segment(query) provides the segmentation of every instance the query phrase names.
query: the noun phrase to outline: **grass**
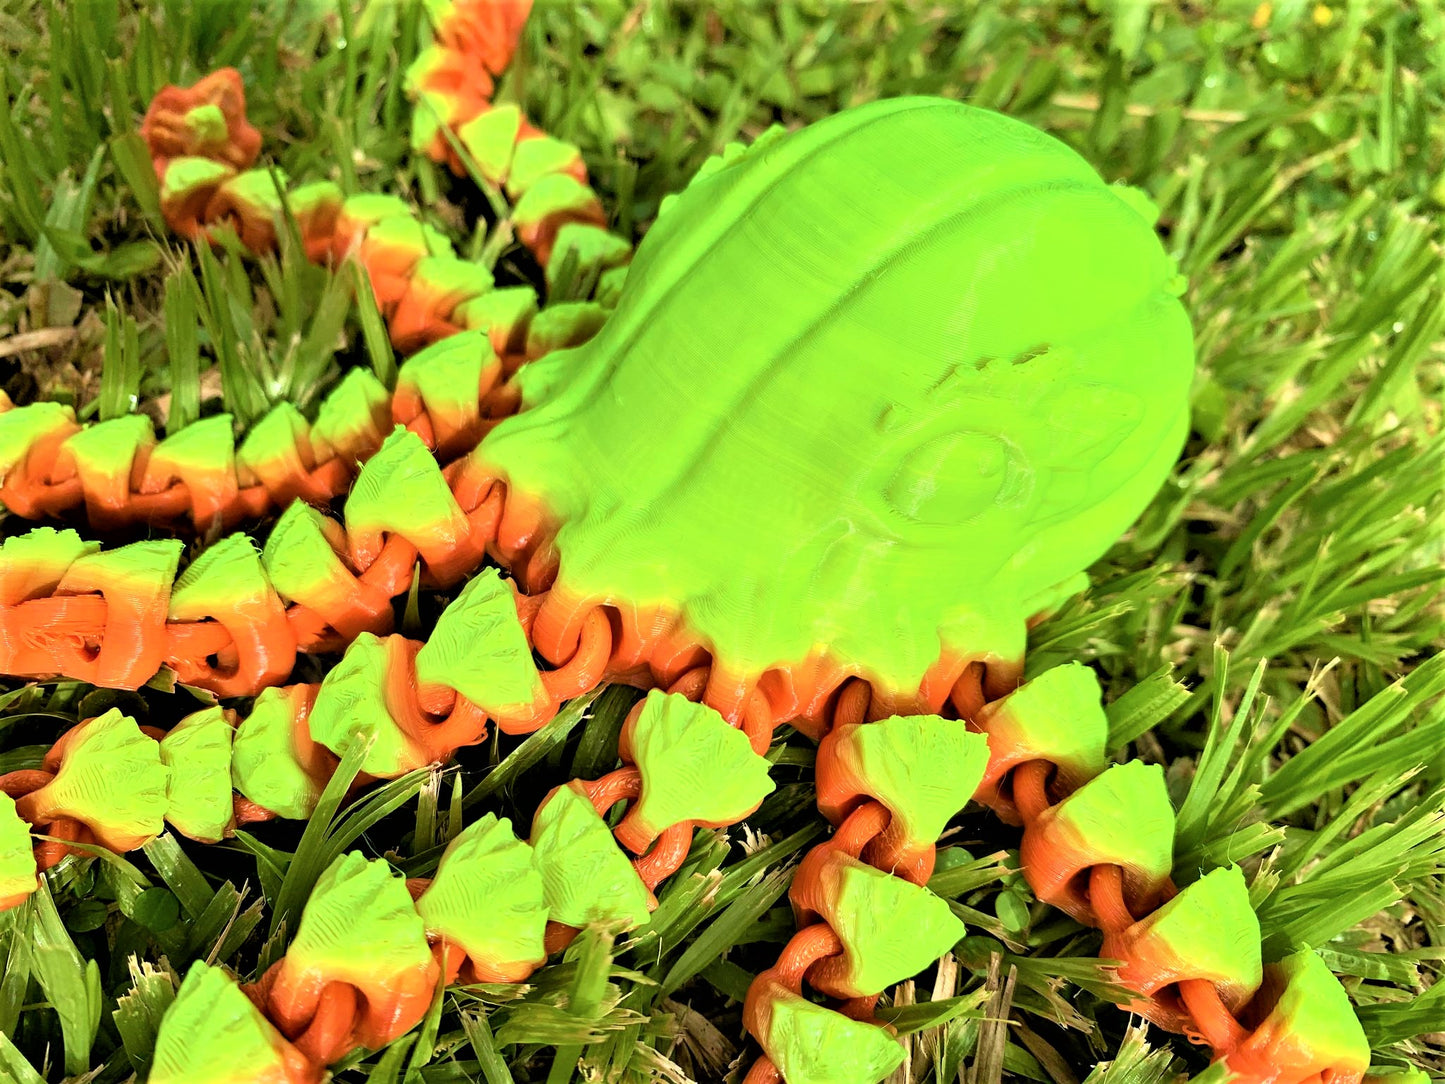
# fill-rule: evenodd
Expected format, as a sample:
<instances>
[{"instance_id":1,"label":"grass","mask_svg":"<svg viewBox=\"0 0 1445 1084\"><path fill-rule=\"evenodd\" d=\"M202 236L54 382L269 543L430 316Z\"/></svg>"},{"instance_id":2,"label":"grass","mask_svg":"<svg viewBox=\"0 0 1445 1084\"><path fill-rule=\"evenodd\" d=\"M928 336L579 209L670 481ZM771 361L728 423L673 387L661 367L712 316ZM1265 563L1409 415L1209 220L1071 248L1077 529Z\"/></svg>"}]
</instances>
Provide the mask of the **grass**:
<instances>
[{"instance_id":1,"label":"grass","mask_svg":"<svg viewBox=\"0 0 1445 1084\"><path fill-rule=\"evenodd\" d=\"M1347 982L1381 1067L1445 1069L1442 751L1445 747L1445 490L1440 213L1445 203L1445 8L1346 2L1155 6L1136 0L989 4L822 0L710 6L657 2L539 3L504 88L542 127L581 146L618 231L637 234L708 156L775 123L799 124L881 95L937 93L1012 113L1067 140L1111 178L1141 187L1159 207L1165 241L1187 278L1200 358L1191 441L1175 475L1130 535L1091 571L1092 586L1033 633L1030 670L1082 658L1104 675L1119 753L1165 764L1181 820L1178 867L1244 862L1271 955L1314 946ZM67 398L89 417L146 409L173 427L226 406L244 423L281 397L311 404L350 366L393 367L341 282L288 248L263 261L181 247L164 233L134 126L152 92L225 63L240 66L268 160L289 177L406 194L465 251L496 256L499 281L541 281L480 192L409 156L400 76L423 36L417 4L284 4L12 0L0 14L7 109L0 110L0 379L12 398ZM328 852L355 845L423 875L474 802L524 821L551 784L610 767L629 691L610 689L528 739L470 750L447 772L400 780L304 828L270 827L210 849L163 838L139 854L62 867L27 927L0 915L0 1079L120 1081L144 1064L175 973L200 956L251 974L282 951L287 924ZM823 831L812 805L810 746L797 738L774 752L779 789L742 831L702 833L649 928L628 940L593 932L528 987L450 990L416 1034L338 1072L340 1081L565 1081L570 1062L548 1069L554 1046L579 1055L583 1080L719 1080L742 1050L737 998L790 933L786 885L795 860ZM1145 1035L1108 1004L1095 936L1034 902L1013 867L1010 833L966 812L933 885L969 924L970 934L937 969L892 991L887 1012L909 1038L911 1080L1159 1082L1205 1069L1198 1050L1156 1032ZM119 694L54 682L0 693L0 768L30 766L68 721L114 705L164 726L194 706L184 692Z\"/></svg>"}]
</instances>

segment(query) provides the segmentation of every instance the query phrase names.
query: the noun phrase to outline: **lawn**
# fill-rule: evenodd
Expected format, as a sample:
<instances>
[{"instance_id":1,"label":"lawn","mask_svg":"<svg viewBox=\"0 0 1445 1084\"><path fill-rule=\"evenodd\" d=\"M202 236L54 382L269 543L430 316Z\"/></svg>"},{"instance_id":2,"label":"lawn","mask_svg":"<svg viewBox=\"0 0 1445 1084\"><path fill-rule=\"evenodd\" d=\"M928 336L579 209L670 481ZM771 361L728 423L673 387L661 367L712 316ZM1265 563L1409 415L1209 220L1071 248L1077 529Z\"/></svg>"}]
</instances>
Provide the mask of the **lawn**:
<instances>
[{"instance_id":1,"label":"lawn","mask_svg":"<svg viewBox=\"0 0 1445 1084\"><path fill-rule=\"evenodd\" d=\"M1001 111L1064 139L1110 179L1140 188L1158 208L1161 237L1185 277L1198 354L1190 441L1169 482L1127 537L1089 571L1090 586L1031 632L1027 673L1080 659L1102 677L1115 756L1163 764L1178 815L1175 871L1242 864L1270 958L1314 948L1346 985L1373 1049L1374 1070L1444 1073L1445 755L1445 291L1438 220L1445 205L1445 6L1357 2L1053 3L795 0L786 3L538 2L497 96L581 151L615 233L640 239L667 197L727 146L885 96L932 93ZM168 430L227 410L241 429L284 399L309 412L355 367L394 381L396 363L349 271L310 265L294 244L259 260L232 244L193 247L165 229L138 125L154 93L230 64L240 70L265 163L292 183L333 179L347 192L396 193L499 282L547 286L538 262L515 240L505 199L412 153L403 74L430 36L421 3L5 1L0 16L0 386L16 404L60 399L90 420L143 411ZM47 903L0 914L0 1081L144 1079L159 1014L191 960L208 959L250 979L278 956L323 855L353 846L414 876L429 871L466 812L494 811L523 826L551 786L612 767L621 720L638 695L620 685L575 701L535 736L489 740L442 770L414 772L338 809L339 791L307 824L269 823L209 847L167 835L128 855L66 861L48 876ZM451 987L419 1028L385 1050L341 1062L339 1081L717 1081L755 1056L740 1024L742 993L793 932L786 887L800 857L826 830L813 802L812 742L788 732L771 753L777 789L741 829L703 831L645 931L585 936L523 986ZM1098 960L1099 936L1035 900L1017 870L1017 833L972 807L953 821L933 887L970 929L940 965L885 994L882 1013L908 1037L907 1080L1151 1083L1211 1072L1201 1049L1127 1016ZM158 681L136 693L11 680L0 690L0 772L34 767L66 726L114 707L162 728L202 705L197 694ZM402 603L402 631L423 636L442 600L422 589ZM0 511L0 536L30 527ZM559 282L552 301L584 289Z\"/></svg>"}]
</instances>

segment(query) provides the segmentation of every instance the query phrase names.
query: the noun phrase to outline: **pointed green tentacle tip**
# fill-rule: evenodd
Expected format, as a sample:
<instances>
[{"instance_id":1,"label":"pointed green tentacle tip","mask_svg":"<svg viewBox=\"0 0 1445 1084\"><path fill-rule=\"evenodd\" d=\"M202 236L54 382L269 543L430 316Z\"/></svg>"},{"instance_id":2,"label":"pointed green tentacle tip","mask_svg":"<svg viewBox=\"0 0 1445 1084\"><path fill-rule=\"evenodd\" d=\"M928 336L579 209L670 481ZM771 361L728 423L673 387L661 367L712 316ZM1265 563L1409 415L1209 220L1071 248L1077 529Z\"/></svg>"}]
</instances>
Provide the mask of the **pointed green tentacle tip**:
<instances>
[{"instance_id":1,"label":"pointed green tentacle tip","mask_svg":"<svg viewBox=\"0 0 1445 1084\"><path fill-rule=\"evenodd\" d=\"M367 534L396 533L426 554L432 545L443 546L467 533L468 524L435 460L419 437L403 427L396 426L377 452L362 468L344 510L348 530Z\"/></svg>"},{"instance_id":2,"label":"pointed green tentacle tip","mask_svg":"<svg viewBox=\"0 0 1445 1084\"><path fill-rule=\"evenodd\" d=\"M1362 1073L1370 1064L1370 1046L1345 989L1321 958L1309 949L1294 954L1266 969L1267 982L1280 990L1279 998L1260 1032L1271 1032L1292 1050L1309 1051L1311 1064L1321 1068L1328 1066L1337 1073L1351 1070Z\"/></svg>"},{"instance_id":3,"label":"pointed green tentacle tip","mask_svg":"<svg viewBox=\"0 0 1445 1084\"><path fill-rule=\"evenodd\" d=\"M601 818L578 785L568 784L553 791L535 814L531 838L536 866L543 878L544 892L551 920L580 928L590 923L620 923L629 928L644 925L649 919L649 892Z\"/></svg>"},{"instance_id":4,"label":"pointed green tentacle tip","mask_svg":"<svg viewBox=\"0 0 1445 1084\"><path fill-rule=\"evenodd\" d=\"M406 215L390 216L376 222L367 228L364 246L367 261L385 251L385 261L395 270L400 270L396 262L415 268L418 261L428 257L454 257L454 250L444 234L414 218L409 210Z\"/></svg>"},{"instance_id":5,"label":"pointed green tentacle tip","mask_svg":"<svg viewBox=\"0 0 1445 1084\"><path fill-rule=\"evenodd\" d=\"M158 743L143 734L133 719L112 708L101 716L81 724L70 734L59 771L50 783L24 800L34 802L34 808L26 811L37 824L64 815L85 823L106 847L120 852L136 848L160 834L168 805L167 790L168 770L162 762Z\"/></svg>"},{"instance_id":6,"label":"pointed green tentacle tip","mask_svg":"<svg viewBox=\"0 0 1445 1084\"><path fill-rule=\"evenodd\" d=\"M338 857L319 878L303 912L296 938L287 950L287 966L325 976L328 981L348 981L365 990L386 984L389 977L405 972L425 971L432 963L424 926L401 877L382 859L369 860L354 850Z\"/></svg>"},{"instance_id":7,"label":"pointed green tentacle tip","mask_svg":"<svg viewBox=\"0 0 1445 1084\"><path fill-rule=\"evenodd\" d=\"M131 473L137 452L142 445L150 446L155 444L154 426L146 414L130 414L95 423L77 432L66 441L63 447L73 458L88 494L106 485L125 493L129 487Z\"/></svg>"},{"instance_id":8,"label":"pointed green tentacle tip","mask_svg":"<svg viewBox=\"0 0 1445 1084\"><path fill-rule=\"evenodd\" d=\"M867 792L883 802L910 842L920 846L937 841L950 819L966 805L981 781L990 752L984 735L968 731L962 722L931 715L893 717L849 730L836 746L836 753L850 771L867 785Z\"/></svg>"},{"instance_id":9,"label":"pointed green tentacle tip","mask_svg":"<svg viewBox=\"0 0 1445 1084\"><path fill-rule=\"evenodd\" d=\"M546 135L522 141L515 146L506 187L509 196L514 200L534 185L546 175L563 172L576 167L581 161L580 150L575 146Z\"/></svg>"},{"instance_id":10,"label":"pointed green tentacle tip","mask_svg":"<svg viewBox=\"0 0 1445 1084\"><path fill-rule=\"evenodd\" d=\"M1152 881L1160 881L1171 871L1175 820L1174 811L1168 795L1162 767L1136 760L1114 765L1053 808L1054 827L1069 834L1075 847L1090 857L1090 863L1113 863L1134 871Z\"/></svg>"},{"instance_id":11,"label":"pointed green tentacle tip","mask_svg":"<svg viewBox=\"0 0 1445 1084\"><path fill-rule=\"evenodd\" d=\"M454 427L467 424L479 417L478 398L484 368L495 363L496 359L487 333L477 330L470 330L446 337L422 349L403 363L398 374L398 391L410 391L420 400L428 414L441 417Z\"/></svg>"},{"instance_id":12,"label":"pointed green tentacle tip","mask_svg":"<svg viewBox=\"0 0 1445 1084\"><path fill-rule=\"evenodd\" d=\"M214 706L187 716L166 734L160 743L160 757L168 772L166 819L181 833L200 842L213 843L223 839L233 825L232 754L233 729L221 707Z\"/></svg>"},{"instance_id":13,"label":"pointed green tentacle tip","mask_svg":"<svg viewBox=\"0 0 1445 1084\"><path fill-rule=\"evenodd\" d=\"M880 992L892 984L922 971L960 941L966 929L945 901L928 890L841 854L835 856L834 896L826 916L844 944L849 973L848 982L857 997Z\"/></svg>"},{"instance_id":14,"label":"pointed green tentacle tip","mask_svg":"<svg viewBox=\"0 0 1445 1084\"><path fill-rule=\"evenodd\" d=\"M168 601L184 545L177 539L136 541L112 550L102 550L82 555L70 565L59 586L62 591L92 591L109 592L148 602Z\"/></svg>"},{"instance_id":15,"label":"pointed green tentacle tip","mask_svg":"<svg viewBox=\"0 0 1445 1084\"><path fill-rule=\"evenodd\" d=\"M298 759L295 747L295 726L299 707L294 690L273 687L266 689L255 699L252 710L237 727L232 748L231 781L234 789L259 806L287 819L304 820L309 818L321 793L321 784L310 776Z\"/></svg>"},{"instance_id":16,"label":"pointed green tentacle tip","mask_svg":"<svg viewBox=\"0 0 1445 1084\"><path fill-rule=\"evenodd\" d=\"M347 197L343 204L343 213L350 223L361 225L371 225L386 219L396 217L410 217L412 213L411 205L400 197L388 194L362 193Z\"/></svg>"},{"instance_id":17,"label":"pointed green tentacle tip","mask_svg":"<svg viewBox=\"0 0 1445 1084\"><path fill-rule=\"evenodd\" d=\"M494 716L514 715L546 698L547 694L517 613L514 591L494 569L487 569L473 578L443 611L431 636L415 656L418 683L425 685L437 684L450 687Z\"/></svg>"},{"instance_id":18,"label":"pointed green tentacle tip","mask_svg":"<svg viewBox=\"0 0 1445 1084\"><path fill-rule=\"evenodd\" d=\"M510 821L488 813L462 831L445 849L434 881L417 901L416 908L430 932L462 948L481 971L503 975L531 969L545 961L544 934L548 914L541 875L535 869L531 847L513 836ZM509 981L500 977L491 981Z\"/></svg>"},{"instance_id":19,"label":"pointed green tentacle tip","mask_svg":"<svg viewBox=\"0 0 1445 1084\"><path fill-rule=\"evenodd\" d=\"M235 454L234 418L229 414L219 414L195 421L167 437L158 444L152 454L150 467L171 469L182 477L197 471L227 476L233 475Z\"/></svg>"},{"instance_id":20,"label":"pointed green tentacle tip","mask_svg":"<svg viewBox=\"0 0 1445 1084\"><path fill-rule=\"evenodd\" d=\"M642 790L634 816L650 836L687 820L719 825L732 823L752 813L775 786L769 776L770 762L754 752L745 733L729 725L716 710L683 697L653 689L647 696L631 737L631 748L642 777Z\"/></svg>"},{"instance_id":21,"label":"pointed green tentacle tip","mask_svg":"<svg viewBox=\"0 0 1445 1084\"><path fill-rule=\"evenodd\" d=\"M526 350L528 357L538 357L589 341L603 327L610 313L608 309L596 302L563 302L549 305L533 318L528 328Z\"/></svg>"},{"instance_id":22,"label":"pointed green tentacle tip","mask_svg":"<svg viewBox=\"0 0 1445 1084\"><path fill-rule=\"evenodd\" d=\"M262 563L272 585L283 598L303 604L324 613L330 600L347 600L355 590L355 577L345 568L337 554L338 547L344 549L345 535L341 525L301 500L289 505L272 530L262 551Z\"/></svg>"},{"instance_id":23,"label":"pointed green tentacle tip","mask_svg":"<svg viewBox=\"0 0 1445 1084\"><path fill-rule=\"evenodd\" d=\"M284 187L287 182L286 174L278 169L274 180L269 169L250 169L242 172L225 182L222 187L224 191L238 202L257 212L279 213L283 207L281 195L277 188L278 183Z\"/></svg>"},{"instance_id":24,"label":"pointed green tentacle tip","mask_svg":"<svg viewBox=\"0 0 1445 1084\"><path fill-rule=\"evenodd\" d=\"M323 460L327 452L353 461L375 448L383 439L390 408L390 396L387 390L368 369L356 368L349 371L339 384L323 399L311 430L312 441Z\"/></svg>"},{"instance_id":25,"label":"pointed green tentacle tip","mask_svg":"<svg viewBox=\"0 0 1445 1084\"><path fill-rule=\"evenodd\" d=\"M570 261L580 274L611 269L626 263L632 252L632 246L627 240L593 223L572 222L560 227L546 271L549 292L558 287L557 277Z\"/></svg>"},{"instance_id":26,"label":"pointed green tentacle tip","mask_svg":"<svg viewBox=\"0 0 1445 1084\"><path fill-rule=\"evenodd\" d=\"M175 583L170 599L169 619L173 621L197 621L265 600L274 594L253 542L244 534L237 533L228 536L206 549L188 566Z\"/></svg>"},{"instance_id":27,"label":"pointed green tentacle tip","mask_svg":"<svg viewBox=\"0 0 1445 1084\"><path fill-rule=\"evenodd\" d=\"M37 864L34 856L29 824L17 813L14 800L0 791L0 910L5 910L18 905L31 895L37 887Z\"/></svg>"},{"instance_id":28,"label":"pointed green tentacle tip","mask_svg":"<svg viewBox=\"0 0 1445 1084\"><path fill-rule=\"evenodd\" d=\"M235 170L226 163L199 157L189 156L172 159L168 164L161 182L160 197L163 203L179 200L189 193L216 186L235 174Z\"/></svg>"},{"instance_id":29,"label":"pointed green tentacle tip","mask_svg":"<svg viewBox=\"0 0 1445 1084\"><path fill-rule=\"evenodd\" d=\"M452 320L466 328L486 332L494 348L499 352L520 353L525 347L526 329L539 310L536 292L526 285L497 289L462 303L453 313Z\"/></svg>"},{"instance_id":30,"label":"pointed green tentacle tip","mask_svg":"<svg viewBox=\"0 0 1445 1084\"><path fill-rule=\"evenodd\" d=\"M191 966L176 996L160 1022L149 1079L150 1084L277 1084L306 1079L304 1058L277 1032L224 969L198 961Z\"/></svg>"},{"instance_id":31,"label":"pointed green tentacle tip","mask_svg":"<svg viewBox=\"0 0 1445 1084\"><path fill-rule=\"evenodd\" d=\"M1250 903L1248 887L1238 866L1212 870L1134 926L1128 934L1130 965L1120 970L1126 979L1135 973L1135 965L1152 974L1206 979L1222 989L1228 1001L1243 1000L1259 988L1262 981L1261 938L1259 922Z\"/></svg>"},{"instance_id":32,"label":"pointed green tentacle tip","mask_svg":"<svg viewBox=\"0 0 1445 1084\"><path fill-rule=\"evenodd\" d=\"M761 1043L788 1084L875 1084L889 1075L903 1061L904 1051L900 1044L881 1028L852 1020L839 1013L788 993L772 1003L767 1035Z\"/></svg>"},{"instance_id":33,"label":"pointed green tentacle tip","mask_svg":"<svg viewBox=\"0 0 1445 1084\"><path fill-rule=\"evenodd\" d=\"M56 402L42 401L0 412L0 485L4 482L6 475L23 460L33 446L48 436L73 429L76 423L73 410L67 405Z\"/></svg>"},{"instance_id":34,"label":"pointed green tentacle tip","mask_svg":"<svg viewBox=\"0 0 1445 1084\"><path fill-rule=\"evenodd\" d=\"M479 169L486 178L494 183L502 183L510 173L521 123L521 111L516 105L503 105L482 112L459 128L457 134L459 140L476 162Z\"/></svg>"},{"instance_id":35,"label":"pointed green tentacle tip","mask_svg":"<svg viewBox=\"0 0 1445 1084\"><path fill-rule=\"evenodd\" d=\"M597 195L592 189L569 174L553 173L539 177L517 201L513 211L513 219L519 231L538 224L550 217L585 212L597 203Z\"/></svg>"},{"instance_id":36,"label":"pointed green tentacle tip","mask_svg":"<svg viewBox=\"0 0 1445 1084\"><path fill-rule=\"evenodd\" d=\"M22 534L9 537L0 544L0 605L12 606L28 598L50 592L60 582L68 568L80 557L98 552L100 542L82 540L74 530L39 527Z\"/></svg>"},{"instance_id":37,"label":"pointed green tentacle tip","mask_svg":"<svg viewBox=\"0 0 1445 1084\"><path fill-rule=\"evenodd\" d=\"M425 257L419 261L412 274L412 291L421 290L437 296L450 295L454 303L480 295L494 288L494 277L487 267L448 255Z\"/></svg>"},{"instance_id":38,"label":"pointed green tentacle tip","mask_svg":"<svg viewBox=\"0 0 1445 1084\"><path fill-rule=\"evenodd\" d=\"M1035 750L1058 766L1075 785L1100 774L1105 769L1108 726L1097 676L1087 667L1077 662L1050 668L1008 695L991 714L985 729Z\"/></svg>"},{"instance_id":39,"label":"pointed green tentacle tip","mask_svg":"<svg viewBox=\"0 0 1445 1084\"><path fill-rule=\"evenodd\" d=\"M361 770L379 778L394 778L430 762L429 754L402 729L389 711L386 694L392 669L401 665L397 654L400 644L399 638L362 633L347 649L343 657L322 682L309 718L311 738L342 756L356 731L372 743L362 762Z\"/></svg>"},{"instance_id":40,"label":"pointed green tentacle tip","mask_svg":"<svg viewBox=\"0 0 1445 1084\"><path fill-rule=\"evenodd\" d=\"M236 458L238 465L265 481L304 471L304 466L298 453L299 446L308 441L310 428L305 419L293 404L284 401L275 405L250 428L236 450Z\"/></svg>"}]
</instances>

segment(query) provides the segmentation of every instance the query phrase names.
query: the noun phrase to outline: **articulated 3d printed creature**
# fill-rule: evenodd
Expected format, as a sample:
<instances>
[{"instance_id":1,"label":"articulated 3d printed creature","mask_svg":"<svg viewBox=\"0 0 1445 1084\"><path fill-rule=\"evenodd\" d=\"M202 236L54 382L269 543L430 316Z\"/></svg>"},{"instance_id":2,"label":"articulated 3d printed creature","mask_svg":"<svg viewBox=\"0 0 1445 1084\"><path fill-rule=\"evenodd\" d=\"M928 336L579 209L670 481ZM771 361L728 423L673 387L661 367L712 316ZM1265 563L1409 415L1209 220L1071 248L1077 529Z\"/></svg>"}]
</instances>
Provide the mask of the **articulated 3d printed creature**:
<instances>
[{"instance_id":1,"label":"articulated 3d printed creature","mask_svg":"<svg viewBox=\"0 0 1445 1084\"><path fill-rule=\"evenodd\" d=\"M651 689L627 719L617 771L552 791L523 841L489 814L455 838L432 881L405 883L382 862L344 854L316 886L287 954L245 991L224 970L196 964L162 1026L151 1081L313 1081L352 1048L387 1044L423 1018L438 980L520 982L586 924L645 925L658 886L684 862L696 827L738 823L771 789L763 752L785 722L816 739L818 805L837 830L804 860L790 889L799 931L749 990L743 1019L763 1051L747 1080L871 1084L898 1067L903 1048L872 1016L878 995L952 949L964 926L926 887L944 826L973 800L1022 829L1021 868L1037 896L1100 931L1135 1012L1208 1045L1239 1082L1358 1082L1370 1055L1343 988L1311 952L1265 962L1244 876L1232 867L1174 883L1172 810L1159 767L1109 761L1097 680L1081 665L1060 666L1020 685L1028 620L1064 599L1164 482L1185 436L1193 351L1179 280L1140 198L1106 183L1070 149L1017 121L940 99L880 101L725 154L669 203L637 252L611 234L576 153L489 100L526 7L459 0L434 6L437 42L412 71L419 148L506 189L520 237L547 267L596 282L595 300L542 309L528 289L495 290L487 269L459 258L400 201L311 184L282 197L262 171L234 72L161 93L146 121L169 222L195 239L230 226L255 250L274 245L279 221L293 222L312 259L361 262L399 348L416 349L393 392L354 372L310 422L283 405L234 446L230 418L207 419L159 442L142 416L83 427L55 403L0 412L0 501L33 518L84 505L95 526L189 518L202 527L286 509L260 549L240 533L213 544L179 573L180 542L146 541L111 550L46 527L6 541L0 571L0 672L137 688L161 667L224 696L256 695L248 712L209 708L162 735L114 711L67 732L39 768L0 779L0 899L20 905L73 841L129 850L165 829L212 841L247 820L305 817L355 734L371 739L361 770L382 779L446 759L487 732L535 731L568 699L611 680ZM428 585L459 590L424 644L392 634L393 598L409 590L417 562ZM320 685L285 685L298 651L342 655ZM341 522L317 508L351 485Z\"/></svg>"}]
</instances>

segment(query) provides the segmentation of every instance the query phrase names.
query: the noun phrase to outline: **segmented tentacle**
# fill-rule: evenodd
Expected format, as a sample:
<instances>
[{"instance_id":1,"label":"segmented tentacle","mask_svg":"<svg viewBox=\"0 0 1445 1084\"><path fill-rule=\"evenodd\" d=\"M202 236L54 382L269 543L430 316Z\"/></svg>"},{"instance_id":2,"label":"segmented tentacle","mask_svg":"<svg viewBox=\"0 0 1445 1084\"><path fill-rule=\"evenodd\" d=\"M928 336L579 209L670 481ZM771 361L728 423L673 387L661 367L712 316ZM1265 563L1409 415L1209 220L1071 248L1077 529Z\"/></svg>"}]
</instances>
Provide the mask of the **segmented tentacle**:
<instances>
[{"instance_id":1,"label":"segmented tentacle","mask_svg":"<svg viewBox=\"0 0 1445 1084\"><path fill-rule=\"evenodd\" d=\"M586 340L599 328L618 293L632 250L630 242L609 232L577 149L530 127L516 107L491 105L492 78L511 57L528 5L473 1L433 5L437 42L413 66L407 85L421 103L416 116L434 118L415 132L418 150L463 166L444 135L441 116L489 183L500 185L515 203L511 225L547 271L549 289L563 272L584 281L595 300L554 303L539 311L537 293L527 286L497 288L487 266L458 257L447 239L421 221L407 202L391 195L344 196L337 185L320 181L278 193L270 171L253 168L261 138L245 117L244 87L236 70L223 68L188 88L166 87L154 99L142 125L161 187L161 208L169 226L185 238L202 239L227 226L255 253L273 249L284 210L293 215L308 257L317 262L357 261L365 271L395 347L407 353L465 331L477 332L488 343L475 382L469 382L477 358L414 367L391 394L367 372L355 369L323 402L312 424L287 402L274 407L237 445L230 415L205 418L158 442L149 418L138 414L83 427L64 403L36 403L17 409L0 394L0 505L24 519L51 518L83 504L94 528L191 520L197 528L227 527L298 499L321 503L342 494L385 435L387 418L415 429L444 460L475 446L491 420L515 410L516 394L502 384L524 361Z\"/></svg>"},{"instance_id":2,"label":"segmented tentacle","mask_svg":"<svg viewBox=\"0 0 1445 1084\"><path fill-rule=\"evenodd\" d=\"M900 1048L870 1020L878 993L950 948L963 927L927 888L939 831L971 796L1022 828L1022 870L1038 896L1100 931L1136 1012L1208 1045L1240 1081L1358 1081L1369 1049L1340 984L1310 952L1263 965L1257 923L1239 870L1216 870L1180 890L1171 882L1173 814L1157 768L1106 764L1096 686L1081 667L1058 668L989 703L978 667L948 658L909 708L941 708L943 691L967 724L937 715L898 715L863 682L838 673L793 701L728 682L698 645L641 633L636 615L547 594L557 564L539 517L466 459L441 470L432 458L461 455L513 401L501 382L525 358L589 335L602 319L598 303L537 309L530 290L495 290L488 269L460 259L398 199L343 196L325 182L285 193L310 258L361 262L399 350L447 340L405 365L396 395L353 373L311 423L279 406L237 448L228 418L208 419L160 442L141 417L81 428L65 406L0 407L0 500L19 516L50 516L83 503L97 527L175 519L228 524L277 504L336 497L366 458L343 526L295 503L261 554L241 535L210 548L176 580L180 544L143 543L102 554L70 532L37 532L8 541L0 574L0 671L136 688L168 662L184 680L230 696L266 690L244 721L216 707L160 734L113 711L70 730L36 769L0 776L0 907L21 903L72 842L128 851L171 825L195 839L216 839L244 820L307 815L359 720L375 739L362 770L379 778L443 760L496 724L512 734L540 727L562 701L613 677L670 688L642 700L623 728L621 769L553 790L535 815L529 844L514 839L507 823L484 817L451 844L433 882L404 884L381 863L344 855L318 883L290 952L244 998L224 974L197 964L162 1029L152 1080L196 1080L194 1052L221 1019L283 1080L312 1080L353 1045L382 1045L421 1020L437 980L519 981L586 922L643 923L654 888L684 862L694 826L735 824L771 789L762 753L784 720L822 739L816 764L820 805L838 831L803 860L791 891L800 931L749 992L744 1020L765 1051L748 1080L879 1079L899 1062ZM576 149L533 130L515 107L492 105L493 80L507 64L528 4L491 0L431 4L436 41L407 75L418 106L413 145L459 174L473 171L514 201L509 223L549 276L596 281L599 303L615 296L631 247L610 233ZM261 139L245 120L240 77L230 70L158 95L145 122L169 224L196 239L226 224L254 251L273 247L283 200L268 172L252 169ZM471 579L425 646L389 634L392 598L408 588L417 561L437 585L458 583L489 555L509 565L534 596L515 595L494 576ZM352 645L321 685L278 688L299 650L332 650ZM602 818L619 801L629 808L614 830ZM828 1009L804 996L805 985L838 1004ZM558 668L538 671L531 647Z\"/></svg>"},{"instance_id":3,"label":"segmented tentacle","mask_svg":"<svg viewBox=\"0 0 1445 1084\"><path fill-rule=\"evenodd\" d=\"M1160 768L1135 762L1106 766L1107 727L1091 672L1077 664L1048 671L1001 699L984 703L978 686L960 681L952 700L967 724L926 717L881 719L862 683L845 690L815 763L820 808L838 827L833 838L806 855L790 890L800 928L773 968L760 974L749 990L743 1020L765 1051L747 1081L876 1080L901 1063L902 1051L876 1028L861 1027L880 992L952 946L963 930L947 908L927 891L938 832L969 796L1023 829L1021 868L1036 896L1104 933L1103 957L1119 961L1118 980L1138 996L1127 1008L1209 1047L1238 1080L1295 1084L1360 1081L1369 1064L1369 1045L1343 989L1318 956L1306 951L1263 966L1259 926L1238 868L1215 870L1179 891L1170 879L1175 821ZM829 1010L804 997L804 983L837 1002ZM907 915L890 935L876 919Z\"/></svg>"}]
</instances>

